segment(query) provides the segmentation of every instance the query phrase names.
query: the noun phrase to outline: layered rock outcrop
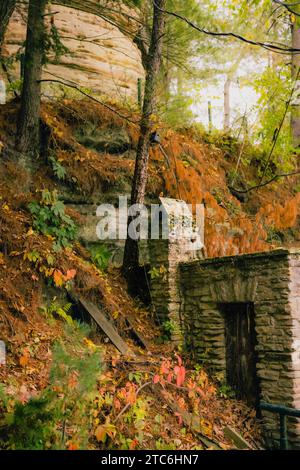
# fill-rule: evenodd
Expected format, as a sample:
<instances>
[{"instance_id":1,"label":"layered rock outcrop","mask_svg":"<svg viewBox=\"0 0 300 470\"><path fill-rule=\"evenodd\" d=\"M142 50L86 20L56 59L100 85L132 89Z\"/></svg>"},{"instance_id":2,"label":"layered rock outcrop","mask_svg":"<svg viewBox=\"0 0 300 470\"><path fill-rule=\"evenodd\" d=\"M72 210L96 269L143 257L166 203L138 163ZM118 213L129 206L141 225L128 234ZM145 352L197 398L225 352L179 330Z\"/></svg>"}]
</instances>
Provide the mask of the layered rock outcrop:
<instances>
[{"instance_id":1,"label":"layered rock outcrop","mask_svg":"<svg viewBox=\"0 0 300 470\"><path fill-rule=\"evenodd\" d=\"M50 79L55 78L62 79L92 90L97 93L109 94L120 101L128 98L135 99L137 95L137 79L144 76L144 70L142 66L140 52L129 36L125 35L115 26L95 15L66 7L55 5L51 7L55 24L61 36L62 43L71 51L62 56L56 64L54 60L45 66L44 73L44 78ZM17 8L11 19L6 36L5 48L6 54L13 54L17 52L24 42L26 35L26 16L23 9ZM16 77L20 75L19 65L15 72Z\"/></svg>"}]
</instances>

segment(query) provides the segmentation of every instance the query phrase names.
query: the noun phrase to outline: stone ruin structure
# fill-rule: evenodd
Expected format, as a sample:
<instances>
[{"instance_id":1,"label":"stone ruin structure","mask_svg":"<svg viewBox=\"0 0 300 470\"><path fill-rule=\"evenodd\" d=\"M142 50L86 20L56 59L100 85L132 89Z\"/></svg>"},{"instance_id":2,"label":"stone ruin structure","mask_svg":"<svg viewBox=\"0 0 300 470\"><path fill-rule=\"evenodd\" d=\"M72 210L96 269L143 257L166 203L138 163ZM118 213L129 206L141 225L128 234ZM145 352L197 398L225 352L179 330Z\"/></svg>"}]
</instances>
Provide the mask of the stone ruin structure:
<instances>
[{"instance_id":1,"label":"stone ruin structure","mask_svg":"<svg viewBox=\"0 0 300 470\"><path fill-rule=\"evenodd\" d=\"M238 397L257 409L262 419L265 440L268 447L275 448L279 446L279 416L266 411L260 411L259 402L284 405L293 408L300 408L300 250L279 249L269 252L205 259L201 249L191 249L194 239L172 237L174 226L174 213L181 213L185 202L161 198L164 214L170 224L170 237L142 241L140 263L151 267L151 297L157 316L162 323L168 321L171 325L172 340L185 346L199 363L203 364L213 374L218 374L236 393ZM300 449L300 419L288 418L288 436L290 448ZM97 218L93 217L83 236L89 242L97 243L94 235ZM125 240L115 240L117 254L120 264ZM198 232L204 243L204 220Z\"/></svg>"},{"instance_id":2,"label":"stone ruin structure","mask_svg":"<svg viewBox=\"0 0 300 470\"><path fill-rule=\"evenodd\" d=\"M167 265L168 290L164 285L160 294L167 291L169 295L162 297L165 303L164 310L171 317L177 314L178 334L197 361L204 364L211 373L223 376L225 382L234 389L238 397L257 409L263 423L264 435L267 446L273 448L279 447L279 416L266 411L259 412L260 402L284 405L293 408L300 408L300 251L280 249L270 252L223 257L224 258L187 260L184 253L178 254L175 248L170 244L158 249L160 260L165 259L168 252ZM300 422L298 418L288 418L288 436L290 448L300 450ZM158 303L159 311L163 311L161 298Z\"/></svg>"}]
</instances>

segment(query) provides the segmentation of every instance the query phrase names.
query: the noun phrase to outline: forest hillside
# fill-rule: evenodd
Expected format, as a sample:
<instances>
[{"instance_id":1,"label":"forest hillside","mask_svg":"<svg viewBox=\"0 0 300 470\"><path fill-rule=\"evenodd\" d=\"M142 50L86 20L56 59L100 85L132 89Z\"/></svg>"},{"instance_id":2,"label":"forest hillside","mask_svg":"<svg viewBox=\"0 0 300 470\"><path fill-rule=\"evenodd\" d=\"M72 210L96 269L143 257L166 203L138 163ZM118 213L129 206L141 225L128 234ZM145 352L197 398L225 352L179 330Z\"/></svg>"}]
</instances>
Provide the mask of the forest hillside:
<instances>
[{"instance_id":1,"label":"forest hillside","mask_svg":"<svg viewBox=\"0 0 300 470\"><path fill-rule=\"evenodd\" d=\"M287 449L290 444L299 449L299 367L300 189L298 159L300 144L299 74L300 70L300 5L268 0L259 1L135 0L27 0L0 0L0 450L13 450L182 451ZM131 209L140 214L160 201L167 215L168 238L144 241ZM99 237L99 207L117 209L121 197L127 196L131 208L125 218L125 237ZM189 208L188 217L166 212L167 205ZM176 225L191 229L187 238L176 239ZM201 239L201 246L190 253L185 246ZM198 226L196 216L199 206L203 212L202 227Z\"/></svg>"}]
</instances>

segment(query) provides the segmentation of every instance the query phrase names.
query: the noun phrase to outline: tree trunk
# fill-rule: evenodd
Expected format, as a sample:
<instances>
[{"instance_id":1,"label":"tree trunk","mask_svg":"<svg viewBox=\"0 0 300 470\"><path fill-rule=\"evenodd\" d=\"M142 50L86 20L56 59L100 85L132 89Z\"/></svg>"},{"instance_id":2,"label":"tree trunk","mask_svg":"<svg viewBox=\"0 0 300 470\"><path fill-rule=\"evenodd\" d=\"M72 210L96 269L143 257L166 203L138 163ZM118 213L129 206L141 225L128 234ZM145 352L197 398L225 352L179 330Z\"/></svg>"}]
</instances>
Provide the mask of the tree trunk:
<instances>
[{"instance_id":1,"label":"tree trunk","mask_svg":"<svg viewBox=\"0 0 300 470\"><path fill-rule=\"evenodd\" d=\"M42 68L44 55L45 29L44 20L44 16L47 0L30 0L28 12L27 35L26 42L24 64L24 80L21 99L21 106L18 120L16 146L18 151L23 154L35 156L39 154L40 140L40 127L39 123L40 115L41 85Z\"/></svg>"},{"instance_id":2,"label":"tree trunk","mask_svg":"<svg viewBox=\"0 0 300 470\"><path fill-rule=\"evenodd\" d=\"M294 147L296 148L300 146L300 77L299 73L300 63L300 54L292 54L292 79L297 82L295 86L294 98L291 104L291 123L292 139ZM292 47L295 48L300 49L300 18L295 16L294 22L292 26ZM294 6L295 10L300 12L300 6Z\"/></svg>"},{"instance_id":3,"label":"tree trunk","mask_svg":"<svg viewBox=\"0 0 300 470\"><path fill-rule=\"evenodd\" d=\"M155 106L158 77L161 65L162 55L163 36L165 24L165 20L164 13L160 10L165 8L166 0L157 0L154 4L153 21L151 40L147 61L148 65L145 83L144 100L142 115L140 126L140 134L137 151L134 175L131 196L131 204L143 204L148 175L149 148L150 146L150 136L152 129L151 116L154 112ZM138 240L134 240L127 235L124 254L123 267L123 271L127 278L129 286L135 283L134 276L134 272L139 266L139 257ZM128 227L132 219L129 215L128 220Z\"/></svg>"},{"instance_id":4,"label":"tree trunk","mask_svg":"<svg viewBox=\"0 0 300 470\"><path fill-rule=\"evenodd\" d=\"M230 128L230 91L231 81L229 77L227 77L224 87L224 131L228 131Z\"/></svg>"},{"instance_id":5,"label":"tree trunk","mask_svg":"<svg viewBox=\"0 0 300 470\"><path fill-rule=\"evenodd\" d=\"M16 5L16 0L1 0L0 5L0 59L2 55L2 48L6 31L9 21L12 15Z\"/></svg>"}]
</instances>

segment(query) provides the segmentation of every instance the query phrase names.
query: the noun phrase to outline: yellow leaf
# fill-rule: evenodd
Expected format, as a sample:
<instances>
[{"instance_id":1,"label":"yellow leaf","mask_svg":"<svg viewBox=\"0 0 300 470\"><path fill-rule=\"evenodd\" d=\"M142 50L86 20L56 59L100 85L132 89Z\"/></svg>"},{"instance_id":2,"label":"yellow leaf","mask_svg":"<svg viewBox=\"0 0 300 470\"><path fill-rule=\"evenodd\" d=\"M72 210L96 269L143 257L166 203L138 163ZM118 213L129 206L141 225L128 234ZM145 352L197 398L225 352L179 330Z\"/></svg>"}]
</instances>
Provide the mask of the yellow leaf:
<instances>
[{"instance_id":1,"label":"yellow leaf","mask_svg":"<svg viewBox=\"0 0 300 470\"><path fill-rule=\"evenodd\" d=\"M13 257L14 256L18 256L22 253L21 252L13 251L9 253L9 256Z\"/></svg>"},{"instance_id":2,"label":"yellow leaf","mask_svg":"<svg viewBox=\"0 0 300 470\"><path fill-rule=\"evenodd\" d=\"M106 430L104 426L98 426L95 431L95 436L98 442L100 442L105 443L107 435Z\"/></svg>"},{"instance_id":3,"label":"yellow leaf","mask_svg":"<svg viewBox=\"0 0 300 470\"><path fill-rule=\"evenodd\" d=\"M95 351L97 348L97 347L92 341L87 338L84 338L84 341L85 343L90 349Z\"/></svg>"}]
</instances>

